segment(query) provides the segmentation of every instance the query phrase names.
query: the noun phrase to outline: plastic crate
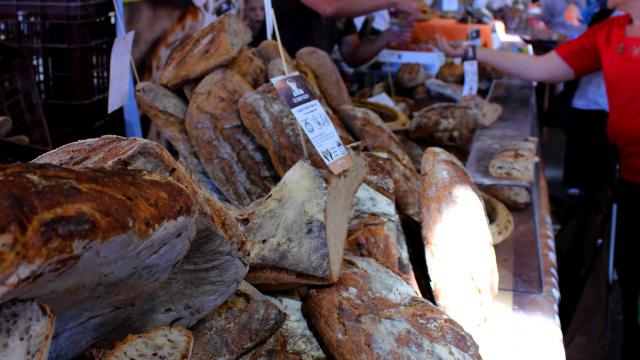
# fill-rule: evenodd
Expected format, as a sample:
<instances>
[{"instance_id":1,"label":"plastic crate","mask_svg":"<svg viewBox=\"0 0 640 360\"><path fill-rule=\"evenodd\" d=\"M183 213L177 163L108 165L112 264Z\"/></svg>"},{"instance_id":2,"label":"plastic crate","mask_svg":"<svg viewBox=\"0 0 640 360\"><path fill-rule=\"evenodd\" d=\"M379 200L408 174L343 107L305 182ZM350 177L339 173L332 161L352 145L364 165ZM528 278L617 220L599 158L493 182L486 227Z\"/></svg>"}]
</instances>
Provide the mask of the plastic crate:
<instances>
[{"instance_id":1,"label":"plastic crate","mask_svg":"<svg viewBox=\"0 0 640 360\"><path fill-rule=\"evenodd\" d=\"M0 138L0 147L6 160L8 153L16 154L20 152L27 154L37 154L51 149L51 142L46 121L44 117L39 96L37 92L31 66L28 57L18 48L0 44L0 115L7 115L13 119L13 126L10 135L25 135L29 137L31 144L14 143L6 139Z\"/></svg>"}]
</instances>

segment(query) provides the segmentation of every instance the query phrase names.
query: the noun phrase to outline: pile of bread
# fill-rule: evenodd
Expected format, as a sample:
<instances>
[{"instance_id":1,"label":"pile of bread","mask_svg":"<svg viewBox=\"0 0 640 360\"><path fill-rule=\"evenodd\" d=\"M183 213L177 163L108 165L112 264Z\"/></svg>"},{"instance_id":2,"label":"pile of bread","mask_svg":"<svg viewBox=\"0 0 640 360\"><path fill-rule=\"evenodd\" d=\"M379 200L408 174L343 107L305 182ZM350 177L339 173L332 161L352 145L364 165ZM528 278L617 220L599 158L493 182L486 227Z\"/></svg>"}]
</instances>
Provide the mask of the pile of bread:
<instances>
[{"instance_id":1,"label":"pile of bread","mask_svg":"<svg viewBox=\"0 0 640 360\"><path fill-rule=\"evenodd\" d=\"M135 91L141 107L173 147L178 160L161 145L147 140L109 136L67 144L28 163L0 166L0 358L69 359L79 356L104 359L272 359L433 358L480 359L487 336L485 329L497 291L498 277L492 236L482 196L457 158L435 146L412 158L401 141L374 112L354 106L333 62L326 53L314 48L302 49L284 65L302 73L329 114L354 164L336 176L312 150L305 159L297 122L266 79L284 72L275 43L268 41L250 50L250 31L237 17L226 15L177 46L162 71L161 84L140 83ZM421 237L409 231L415 224Z\"/></svg>"}]
</instances>

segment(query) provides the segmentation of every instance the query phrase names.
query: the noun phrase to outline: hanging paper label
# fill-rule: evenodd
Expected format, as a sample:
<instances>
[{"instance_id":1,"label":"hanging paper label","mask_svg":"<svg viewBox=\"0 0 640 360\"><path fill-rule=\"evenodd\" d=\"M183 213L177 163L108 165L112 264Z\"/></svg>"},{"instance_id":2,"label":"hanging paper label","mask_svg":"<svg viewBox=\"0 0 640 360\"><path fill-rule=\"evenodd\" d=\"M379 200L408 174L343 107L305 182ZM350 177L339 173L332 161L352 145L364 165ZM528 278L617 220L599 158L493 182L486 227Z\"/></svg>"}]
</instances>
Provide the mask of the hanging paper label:
<instances>
[{"instance_id":1,"label":"hanging paper label","mask_svg":"<svg viewBox=\"0 0 640 360\"><path fill-rule=\"evenodd\" d=\"M282 76L271 79L272 83L280 96L285 102L298 122L300 126L311 141L316 150L333 173L337 174L349 168L352 164L351 160L344 145L343 145L335 128L329 117L319 101L314 97L305 80L299 73L292 73L287 76Z\"/></svg>"},{"instance_id":2,"label":"hanging paper label","mask_svg":"<svg viewBox=\"0 0 640 360\"><path fill-rule=\"evenodd\" d=\"M465 49L465 53L463 57L464 77L464 83L462 91L462 97L476 95L478 90L479 77L477 57L476 56L476 46L469 46Z\"/></svg>"},{"instance_id":3,"label":"hanging paper label","mask_svg":"<svg viewBox=\"0 0 640 360\"><path fill-rule=\"evenodd\" d=\"M470 29L468 32L468 44L477 46L481 46L481 33L480 29L475 28L477 29Z\"/></svg>"},{"instance_id":4,"label":"hanging paper label","mask_svg":"<svg viewBox=\"0 0 640 360\"><path fill-rule=\"evenodd\" d=\"M123 36L119 36L114 41L110 59L109 89L108 100L108 114L127 104L129 97L129 85L131 74L131 50L135 32L131 31Z\"/></svg>"},{"instance_id":5,"label":"hanging paper label","mask_svg":"<svg viewBox=\"0 0 640 360\"><path fill-rule=\"evenodd\" d=\"M273 33L274 27L272 12L270 9L272 9L272 4L271 0L264 0L265 23L266 29L266 36L268 40L272 40Z\"/></svg>"}]
</instances>

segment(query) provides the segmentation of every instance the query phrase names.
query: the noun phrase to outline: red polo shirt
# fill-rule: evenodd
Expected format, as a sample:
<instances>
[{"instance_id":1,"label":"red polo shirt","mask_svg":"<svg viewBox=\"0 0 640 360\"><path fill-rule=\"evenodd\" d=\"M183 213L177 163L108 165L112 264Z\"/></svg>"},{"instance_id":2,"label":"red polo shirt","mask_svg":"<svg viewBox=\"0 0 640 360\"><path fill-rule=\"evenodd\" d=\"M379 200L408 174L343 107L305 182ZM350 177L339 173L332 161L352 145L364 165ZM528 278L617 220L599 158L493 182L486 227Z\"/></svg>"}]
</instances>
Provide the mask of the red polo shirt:
<instances>
[{"instance_id":1,"label":"red polo shirt","mask_svg":"<svg viewBox=\"0 0 640 360\"><path fill-rule=\"evenodd\" d=\"M591 28L578 38L563 44L554 51L572 68L577 78L601 69L604 75L610 110L608 122L608 136L611 142L617 146L618 150L622 177L627 180L636 183L640 183L640 38L628 38L625 31L632 18L628 15L611 18Z\"/></svg>"}]
</instances>

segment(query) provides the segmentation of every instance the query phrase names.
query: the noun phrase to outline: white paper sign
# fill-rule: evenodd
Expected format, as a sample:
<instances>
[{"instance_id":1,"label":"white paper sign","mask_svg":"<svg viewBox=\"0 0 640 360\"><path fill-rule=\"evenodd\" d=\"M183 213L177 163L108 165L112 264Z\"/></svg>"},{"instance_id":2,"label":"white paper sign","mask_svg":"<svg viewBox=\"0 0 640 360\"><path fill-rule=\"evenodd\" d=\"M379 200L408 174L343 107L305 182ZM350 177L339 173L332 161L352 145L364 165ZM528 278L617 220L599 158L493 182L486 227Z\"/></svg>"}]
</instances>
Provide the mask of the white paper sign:
<instances>
[{"instance_id":1,"label":"white paper sign","mask_svg":"<svg viewBox=\"0 0 640 360\"><path fill-rule=\"evenodd\" d=\"M271 8L272 10L272 5L271 0L264 0L264 10L265 14L266 30L266 36L268 40L272 40L274 26L272 13Z\"/></svg>"},{"instance_id":2,"label":"white paper sign","mask_svg":"<svg viewBox=\"0 0 640 360\"><path fill-rule=\"evenodd\" d=\"M476 46L470 46L465 49L465 53L463 57L464 77L464 83L462 93L462 97L476 95L478 90L479 76L478 65L476 51Z\"/></svg>"},{"instance_id":3,"label":"white paper sign","mask_svg":"<svg viewBox=\"0 0 640 360\"><path fill-rule=\"evenodd\" d=\"M336 174L350 167L351 161L348 155L345 147L342 143L336 130L331 120L319 101L314 97L305 80L299 73L293 73L287 76L281 76L270 80L281 97L287 105L305 133L311 141L315 148L329 168Z\"/></svg>"},{"instance_id":4,"label":"white paper sign","mask_svg":"<svg viewBox=\"0 0 640 360\"><path fill-rule=\"evenodd\" d=\"M442 0L442 11L457 11L459 8L459 1L457 0Z\"/></svg>"},{"instance_id":5,"label":"white paper sign","mask_svg":"<svg viewBox=\"0 0 640 360\"><path fill-rule=\"evenodd\" d=\"M396 104L393 100L386 92L382 92L382 93L377 94L367 99L367 101L387 106L395 109L398 110L398 108Z\"/></svg>"},{"instance_id":6,"label":"white paper sign","mask_svg":"<svg viewBox=\"0 0 640 360\"><path fill-rule=\"evenodd\" d=\"M117 37L114 41L110 61L109 89L108 102L108 113L111 113L123 106L128 102L129 96L129 85L131 73L131 52L134 35L134 31L130 31L126 35Z\"/></svg>"}]
</instances>

